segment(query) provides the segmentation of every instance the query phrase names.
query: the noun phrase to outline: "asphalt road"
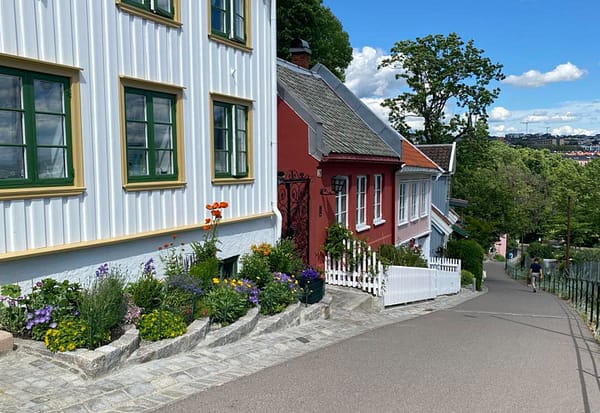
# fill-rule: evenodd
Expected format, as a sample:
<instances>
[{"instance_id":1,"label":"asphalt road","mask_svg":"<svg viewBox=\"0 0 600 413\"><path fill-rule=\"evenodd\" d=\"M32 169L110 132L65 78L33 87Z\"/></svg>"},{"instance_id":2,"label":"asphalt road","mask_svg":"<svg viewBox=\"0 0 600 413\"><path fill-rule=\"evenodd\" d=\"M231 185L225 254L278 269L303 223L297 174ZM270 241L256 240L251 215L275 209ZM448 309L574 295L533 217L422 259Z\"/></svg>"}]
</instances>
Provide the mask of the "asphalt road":
<instances>
[{"instance_id":1,"label":"asphalt road","mask_svg":"<svg viewBox=\"0 0 600 413\"><path fill-rule=\"evenodd\" d=\"M165 408L165 412L474 412L600 412L600 348L583 321L559 298L544 292L532 293L523 284L504 276L502 264L491 263L486 265L488 293L456 307L380 328L218 387L212 388Z\"/></svg>"}]
</instances>

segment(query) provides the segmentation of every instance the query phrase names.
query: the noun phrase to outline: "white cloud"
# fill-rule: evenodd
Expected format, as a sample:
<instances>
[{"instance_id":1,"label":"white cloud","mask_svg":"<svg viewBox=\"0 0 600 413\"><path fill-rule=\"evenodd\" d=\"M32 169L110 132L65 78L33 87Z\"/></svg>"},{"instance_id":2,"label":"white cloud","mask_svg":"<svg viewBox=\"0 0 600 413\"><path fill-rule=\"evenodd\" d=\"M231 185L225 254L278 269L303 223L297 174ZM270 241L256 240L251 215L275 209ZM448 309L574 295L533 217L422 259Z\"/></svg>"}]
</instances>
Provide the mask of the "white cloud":
<instances>
[{"instance_id":1,"label":"white cloud","mask_svg":"<svg viewBox=\"0 0 600 413\"><path fill-rule=\"evenodd\" d=\"M552 134L555 135L594 135L595 133L589 130L581 128L573 128L573 127L569 125L565 125L558 128L556 128L552 129Z\"/></svg>"},{"instance_id":2,"label":"white cloud","mask_svg":"<svg viewBox=\"0 0 600 413\"><path fill-rule=\"evenodd\" d=\"M361 101L371 109L371 111L377 115L380 118L386 122L388 122L389 108L381 106L383 98L362 98Z\"/></svg>"},{"instance_id":3,"label":"white cloud","mask_svg":"<svg viewBox=\"0 0 600 413\"><path fill-rule=\"evenodd\" d=\"M361 49L353 49L353 60L345 71L346 80L345 85L355 94L360 98L372 97L392 97L397 95L400 88L406 84L403 79L396 79L395 76L399 70L385 67L378 71L378 66L384 58L389 57L384 54L383 50L366 46Z\"/></svg>"},{"instance_id":4,"label":"white cloud","mask_svg":"<svg viewBox=\"0 0 600 413\"><path fill-rule=\"evenodd\" d=\"M563 114L557 113L553 114L541 113L534 113L526 117L525 121L533 123L537 123L544 122L548 123L567 122L572 121L578 118L572 114L568 112Z\"/></svg>"},{"instance_id":5,"label":"white cloud","mask_svg":"<svg viewBox=\"0 0 600 413\"><path fill-rule=\"evenodd\" d=\"M509 118L511 114L511 112L505 108L503 107L495 107L490 111L489 116L489 121L492 122L499 121L503 121Z\"/></svg>"},{"instance_id":6,"label":"white cloud","mask_svg":"<svg viewBox=\"0 0 600 413\"><path fill-rule=\"evenodd\" d=\"M569 62L559 65L549 72L542 73L536 70L530 70L520 75L509 75L501 82L520 87L539 87L551 83L571 81L577 80L584 76L587 72L581 69Z\"/></svg>"}]
</instances>

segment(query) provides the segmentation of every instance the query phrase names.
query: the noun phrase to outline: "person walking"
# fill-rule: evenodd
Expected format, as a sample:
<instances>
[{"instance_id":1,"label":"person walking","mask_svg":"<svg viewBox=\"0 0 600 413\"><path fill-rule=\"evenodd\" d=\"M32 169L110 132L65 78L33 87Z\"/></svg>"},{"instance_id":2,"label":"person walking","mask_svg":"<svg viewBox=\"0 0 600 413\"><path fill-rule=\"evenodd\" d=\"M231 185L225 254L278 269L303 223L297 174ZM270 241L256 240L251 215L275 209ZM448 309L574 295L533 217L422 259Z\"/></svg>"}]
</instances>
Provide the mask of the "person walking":
<instances>
[{"instance_id":1,"label":"person walking","mask_svg":"<svg viewBox=\"0 0 600 413\"><path fill-rule=\"evenodd\" d=\"M536 292L537 288L537 283L538 279L543 279L543 271L541 266L539 263L539 259L536 257L533 262L530 266L529 271L529 277L531 281L531 285L533 292Z\"/></svg>"}]
</instances>

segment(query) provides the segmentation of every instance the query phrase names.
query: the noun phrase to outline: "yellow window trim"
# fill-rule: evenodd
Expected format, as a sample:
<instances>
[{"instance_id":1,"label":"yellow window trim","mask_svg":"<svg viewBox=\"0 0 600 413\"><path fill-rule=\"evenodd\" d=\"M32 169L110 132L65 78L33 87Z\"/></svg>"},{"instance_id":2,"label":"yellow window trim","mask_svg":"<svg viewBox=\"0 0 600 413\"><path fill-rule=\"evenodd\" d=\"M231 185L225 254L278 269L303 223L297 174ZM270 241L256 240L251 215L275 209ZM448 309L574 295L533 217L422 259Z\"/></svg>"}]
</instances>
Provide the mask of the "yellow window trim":
<instances>
[{"instance_id":1,"label":"yellow window trim","mask_svg":"<svg viewBox=\"0 0 600 413\"><path fill-rule=\"evenodd\" d=\"M183 137L184 124L183 113L183 92L184 88L181 86L153 81L149 81L125 76L120 76L119 101L120 108L121 158L122 175L123 188L127 191L135 191L155 189L179 188L185 186L184 138ZM177 164L178 174L177 179L170 181L157 181L153 182L133 183L128 182L127 169L127 159L125 113L124 101L125 95L124 91L125 87L129 87L175 95L176 126Z\"/></svg>"},{"instance_id":2,"label":"yellow window trim","mask_svg":"<svg viewBox=\"0 0 600 413\"><path fill-rule=\"evenodd\" d=\"M209 115L210 123L210 147L211 181L215 184L226 184L249 183L254 182L253 169L253 115L254 111L253 107L254 101L249 99L242 98L211 92L210 95ZM232 104L240 104L248 107L247 132L247 144L248 166L248 175L241 178L230 177L220 178L215 177L214 144L214 121L213 117L214 109L214 101Z\"/></svg>"},{"instance_id":3,"label":"yellow window trim","mask_svg":"<svg viewBox=\"0 0 600 413\"><path fill-rule=\"evenodd\" d=\"M73 170L73 185L56 187L43 187L9 188L0 190L0 199L4 200L13 199L38 198L78 195L85 191L83 175L82 131L81 110L80 79L81 68L23 57L0 53L0 65L16 69L48 74L70 78L71 112L71 147Z\"/></svg>"},{"instance_id":4,"label":"yellow window trim","mask_svg":"<svg viewBox=\"0 0 600 413\"><path fill-rule=\"evenodd\" d=\"M246 36L245 43L237 42L224 37L212 34L211 7L211 0L207 0L207 19L208 35L209 39L222 44L239 49L246 52L252 52L251 31L252 31L250 26L251 18L251 9L250 4L253 0L245 0L245 10Z\"/></svg>"},{"instance_id":5,"label":"yellow window trim","mask_svg":"<svg viewBox=\"0 0 600 413\"><path fill-rule=\"evenodd\" d=\"M124 3L120 0L115 0L118 8L127 13L153 21L160 24L175 28L182 28L181 17L181 13L180 0L173 0L174 14L173 19L161 16L137 7Z\"/></svg>"},{"instance_id":6,"label":"yellow window trim","mask_svg":"<svg viewBox=\"0 0 600 413\"><path fill-rule=\"evenodd\" d=\"M23 251L0 254L0 263L5 262L13 261L47 255L81 250L93 248L103 247L155 237L163 236L169 236L174 233L180 233L200 230L204 228L204 223L188 225L159 230L149 231L131 235L127 235L99 240L70 243L56 246L32 249ZM222 219L218 225L226 225L267 218L274 216L274 212L269 212L249 215L242 217Z\"/></svg>"}]
</instances>

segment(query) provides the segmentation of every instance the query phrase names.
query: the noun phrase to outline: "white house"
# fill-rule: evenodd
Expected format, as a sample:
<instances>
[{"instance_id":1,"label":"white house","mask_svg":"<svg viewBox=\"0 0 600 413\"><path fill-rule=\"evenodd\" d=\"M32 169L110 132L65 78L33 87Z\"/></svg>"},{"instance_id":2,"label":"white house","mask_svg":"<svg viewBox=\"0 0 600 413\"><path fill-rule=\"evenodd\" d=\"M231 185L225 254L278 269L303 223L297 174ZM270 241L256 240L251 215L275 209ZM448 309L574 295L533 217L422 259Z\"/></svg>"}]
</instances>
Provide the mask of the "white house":
<instances>
[{"instance_id":1,"label":"white house","mask_svg":"<svg viewBox=\"0 0 600 413\"><path fill-rule=\"evenodd\" d=\"M276 205L276 137L275 2L271 0L62 0L58 1L4 0L0 14L0 285L45 278L85 280L104 262L134 273L150 257L159 262L157 247L172 241L171 234L177 234L176 244L202 240L204 219L209 216L204 204L220 201L229 202L219 229L220 258L233 258L249 251L250 244L276 241L281 230Z\"/></svg>"}]
</instances>

